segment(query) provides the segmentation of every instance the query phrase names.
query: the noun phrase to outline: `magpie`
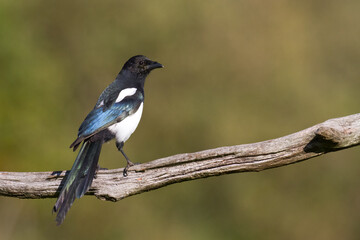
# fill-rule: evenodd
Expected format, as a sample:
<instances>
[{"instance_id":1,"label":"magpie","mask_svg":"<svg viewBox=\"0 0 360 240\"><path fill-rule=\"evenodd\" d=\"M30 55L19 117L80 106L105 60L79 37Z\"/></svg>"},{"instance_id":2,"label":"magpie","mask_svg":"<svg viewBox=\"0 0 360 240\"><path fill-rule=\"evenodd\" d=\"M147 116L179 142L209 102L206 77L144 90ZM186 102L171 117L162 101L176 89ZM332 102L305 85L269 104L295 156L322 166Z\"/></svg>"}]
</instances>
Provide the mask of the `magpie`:
<instances>
[{"instance_id":1,"label":"magpie","mask_svg":"<svg viewBox=\"0 0 360 240\"><path fill-rule=\"evenodd\" d=\"M164 67L160 63L153 61L142 55L138 55L131 58L126 62L114 81L102 92L94 108L87 116L81 125L78 131L78 138L69 146L75 151L82 142L80 150L70 171L66 178L58 198L53 208L53 212L57 212L56 221L58 226L63 222L68 211L76 198L81 198L89 189L99 167L98 162L102 144L115 138L117 148L122 154L126 160L127 164L123 171L123 176L127 177L127 170L134 165L129 159L123 150L124 144L135 130L140 120L143 111L144 93L144 87L145 79L152 70Z\"/></svg>"}]
</instances>

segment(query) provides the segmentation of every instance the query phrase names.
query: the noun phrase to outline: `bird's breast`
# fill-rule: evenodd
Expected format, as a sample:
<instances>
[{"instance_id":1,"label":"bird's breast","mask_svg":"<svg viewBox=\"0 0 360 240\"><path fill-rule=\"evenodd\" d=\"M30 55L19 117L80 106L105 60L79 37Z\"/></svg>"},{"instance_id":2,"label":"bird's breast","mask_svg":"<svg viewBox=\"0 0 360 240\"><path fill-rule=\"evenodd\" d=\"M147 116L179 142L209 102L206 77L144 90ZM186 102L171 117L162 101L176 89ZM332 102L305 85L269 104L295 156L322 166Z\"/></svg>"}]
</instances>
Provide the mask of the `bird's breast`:
<instances>
[{"instance_id":1,"label":"bird's breast","mask_svg":"<svg viewBox=\"0 0 360 240\"><path fill-rule=\"evenodd\" d=\"M113 125L108 128L115 136L117 142L123 142L127 141L133 132L134 132L138 125L140 121L142 114L143 108L143 104L142 102L138 109L135 113L127 117L123 120Z\"/></svg>"}]
</instances>

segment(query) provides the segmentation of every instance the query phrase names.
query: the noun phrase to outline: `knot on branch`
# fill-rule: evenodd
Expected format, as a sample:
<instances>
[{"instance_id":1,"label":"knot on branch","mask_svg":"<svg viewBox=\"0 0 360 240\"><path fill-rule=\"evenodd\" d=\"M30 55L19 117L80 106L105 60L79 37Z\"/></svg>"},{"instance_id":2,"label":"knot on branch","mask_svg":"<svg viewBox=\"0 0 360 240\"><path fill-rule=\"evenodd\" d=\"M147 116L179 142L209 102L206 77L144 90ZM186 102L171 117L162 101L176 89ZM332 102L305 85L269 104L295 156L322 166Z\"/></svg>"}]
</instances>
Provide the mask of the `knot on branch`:
<instances>
[{"instance_id":1,"label":"knot on branch","mask_svg":"<svg viewBox=\"0 0 360 240\"><path fill-rule=\"evenodd\" d=\"M342 141L342 132L334 128L322 126L321 126L315 131L315 135L313 139L304 147L304 151L307 152L323 153L327 152L334 151L339 147L339 145Z\"/></svg>"}]
</instances>

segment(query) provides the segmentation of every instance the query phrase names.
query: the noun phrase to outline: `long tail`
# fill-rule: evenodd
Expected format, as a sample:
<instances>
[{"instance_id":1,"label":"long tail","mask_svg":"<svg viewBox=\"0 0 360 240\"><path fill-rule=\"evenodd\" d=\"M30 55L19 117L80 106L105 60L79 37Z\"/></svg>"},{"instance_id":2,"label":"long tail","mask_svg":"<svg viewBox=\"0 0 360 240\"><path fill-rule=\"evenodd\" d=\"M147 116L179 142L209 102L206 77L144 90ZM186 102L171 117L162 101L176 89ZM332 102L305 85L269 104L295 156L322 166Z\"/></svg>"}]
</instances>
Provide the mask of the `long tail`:
<instances>
[{"instance_id":1,"label":"long tail","mask_svg":"<svg viewBox=\"0 0 360 240\"><path fill-rule=\"evenodd\" d=\"M75 200L75 197L80 198L87 192L91 185L96 172L97 167L103 141L97 141L93 142L87 141L82 146L73 165L71 170L66 179L56 203L53 208L53 212L57 212L56 220L58 226L64 221L66 214Z\"/></svg>"}]
</instances>

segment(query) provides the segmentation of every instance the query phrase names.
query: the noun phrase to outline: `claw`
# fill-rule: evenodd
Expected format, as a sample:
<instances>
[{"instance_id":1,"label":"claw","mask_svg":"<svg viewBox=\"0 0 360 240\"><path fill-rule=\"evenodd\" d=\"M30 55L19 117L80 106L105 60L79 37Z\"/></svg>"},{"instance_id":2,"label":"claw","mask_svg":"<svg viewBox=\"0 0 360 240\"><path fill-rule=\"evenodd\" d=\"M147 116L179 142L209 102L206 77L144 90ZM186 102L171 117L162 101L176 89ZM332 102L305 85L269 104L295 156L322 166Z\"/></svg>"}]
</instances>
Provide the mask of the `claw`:
<instances>
[{"instance_id":1,"label":"claw","mask_svg":"<svg viewBox=\"0 0 360 240\"><path fill-rule=\"evenodd\" d=\"M127 164L123 171L123 176L126 177L128 176L127 172L130 167L136 165L134 163L127 159L125 160L127 160Z\"/></svg>"}]
</instances>

